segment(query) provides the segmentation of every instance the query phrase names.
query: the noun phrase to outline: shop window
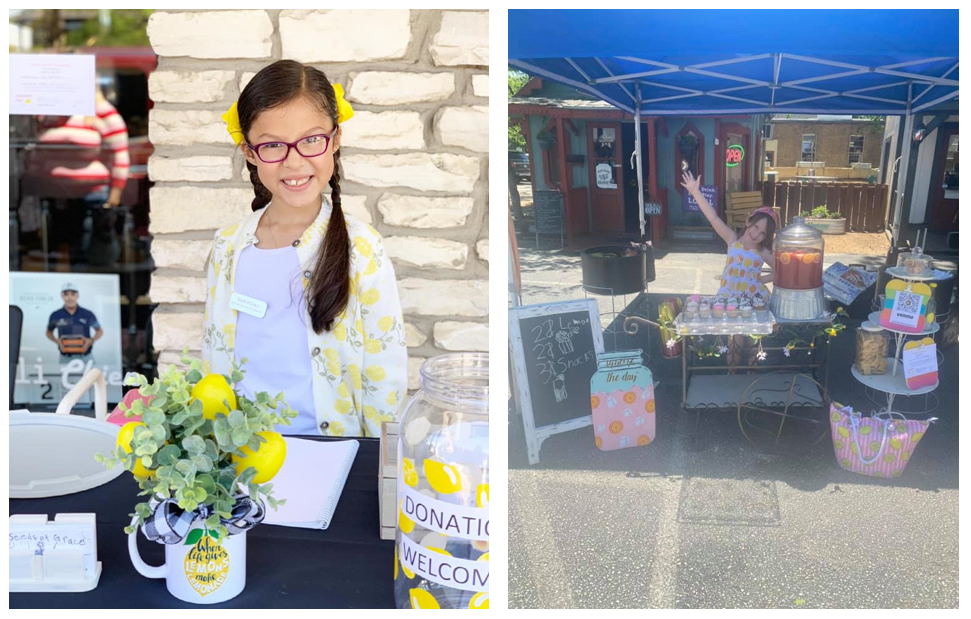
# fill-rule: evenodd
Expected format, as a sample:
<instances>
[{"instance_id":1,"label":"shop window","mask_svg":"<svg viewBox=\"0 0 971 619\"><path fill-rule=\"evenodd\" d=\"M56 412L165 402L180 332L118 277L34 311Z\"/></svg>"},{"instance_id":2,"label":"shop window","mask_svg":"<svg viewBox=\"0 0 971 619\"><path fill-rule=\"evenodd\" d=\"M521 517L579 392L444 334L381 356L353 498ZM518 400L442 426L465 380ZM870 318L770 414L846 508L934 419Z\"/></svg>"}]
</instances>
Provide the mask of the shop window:
<instances>
[{"instance_id":1,"label":"shop window","mask_svg":"<svg viewBox=\"0 0 971 619\"><path fill-rule=\"evenodd\" d=\"M816 134L803 134L802 136L801 161L811 162L816 161Z\"/></svg>"},{"instance_id":2,"label":"shop window","mask_svg":"<svg viewBox=\"0 0 971 619\"><path fill-rule=\"evenodd\" d=\"M958 149L958 134L950 136L945 162L943 185L946 190L958 191L958 174L959 170Z\"/></svg>"},{"instance_id":3,"label":"shop window","mask_svg":"<svg viewBox=\"0 0 971 619\"><path fill-rule=\"evenodd\" d=\"M679 192L683 192L682 181L682 173L689 170L696 178L704 174L704 151L705 143L703 133L689 121L675 137L674 141L675 179L674 185Z\"/></svg>"},{"instance_id":4,"label":"shop window","mask_svg":"<svg viewBox=\"0 0 971 619\"><path fill-rule=\"evenodd\" d=\"M848 162L850 165L862 162L862 158L864 142L864 135L851 135L849 141Z\"/></svg>"}]
</instances>

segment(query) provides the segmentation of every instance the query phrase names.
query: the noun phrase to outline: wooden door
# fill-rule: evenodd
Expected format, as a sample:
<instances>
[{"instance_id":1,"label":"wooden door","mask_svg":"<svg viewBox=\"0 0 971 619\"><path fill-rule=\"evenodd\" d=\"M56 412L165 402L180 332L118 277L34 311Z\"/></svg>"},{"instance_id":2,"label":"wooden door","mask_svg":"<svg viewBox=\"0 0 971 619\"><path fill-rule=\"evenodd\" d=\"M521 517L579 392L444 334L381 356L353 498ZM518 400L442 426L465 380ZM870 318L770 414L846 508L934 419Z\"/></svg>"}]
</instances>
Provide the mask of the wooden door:
<instances>
[{"instance_id":1,"label":"wooden door","mask_svg":"<svg viewBox=\"0 0 971 619\"><path fill-rule=\"evenodd\" d=\"M716 165L720 175L720 190L722 194L722 204L727 204L726 194L736 192L750 190L750 162L755 151L750 151L751 137L751 131L748 127L735 123L718 123L718 133L719 143L716 149Z\"/></svg>"},{"instance_id":2,"label":"wooden door","mask_svg":"<svg viewBox=\"0 0 971 619\"><path fill-rule=\"evenodd\" d=\"M624 186L620 123L610 123L588 122L589 179L592 203L593 227L594 231L625 232L624 205Z\"/></svg>"},{"instance_id":3,"label":"wooden door","mask_svg":"<svg viewBox=\"0 0 971 619\"><path fill-rule=\"evenodd\" d=\"M958 125L946 125L941 128L942 133L938 142L934 166L935 176L932 180L929 228L934 231L952 231L958 229L958 197L957 179L958 173Z\"/></svg>"}]
</instances>

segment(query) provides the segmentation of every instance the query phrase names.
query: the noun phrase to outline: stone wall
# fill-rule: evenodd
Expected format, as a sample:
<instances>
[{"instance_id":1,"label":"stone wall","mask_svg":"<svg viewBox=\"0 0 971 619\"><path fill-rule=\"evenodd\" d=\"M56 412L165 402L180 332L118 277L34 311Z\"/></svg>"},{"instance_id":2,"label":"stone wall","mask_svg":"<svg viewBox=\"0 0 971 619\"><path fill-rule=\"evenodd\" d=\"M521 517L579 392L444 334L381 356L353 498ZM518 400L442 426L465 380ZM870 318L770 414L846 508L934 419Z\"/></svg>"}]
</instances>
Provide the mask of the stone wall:
<instances>
[{"instance_id":1,"label":"stone wall","mask_svg":"<svg viewBox=\"0 0 971 619\"><path fill-rule=\"evenodd\" d=\"M774 130L778 145L775 165L779 167L793 167L801 158L802 134L817 134L817 148L815 160L825 162L828 167L848 167L849 141L851 135L864 135L864 145L860 163L870 163L874 169L879 167L882 151L884 126L875 123L865 122L776 122Z\"/></svg>"},{"instance_id":2,"label":"stone wall","mask_svg":"<svg viewBox=\"0 0 971 619\"><path fill-rule=\"evenodd\" d=\"M215 230L249 214L253 193L244 159L231 140L220 118L256 71L278 59L294 59L320 68L331 81L343 84L356 116L344 125L342 198L345 210L373 225L382 235L395 266L406 321L411 389L417 389L418 368L425 358L451 351L488 350L488 11L423 10L158 10L151 16L147 32L160 61L148 84L153 102L148 133L156 150L149 163L153 257L157 266L150 295L159 306L153 315L154 341L162 366L177 362L184 345L199 355L205 300L204 264Z\"/></svg>"}]
</instances>

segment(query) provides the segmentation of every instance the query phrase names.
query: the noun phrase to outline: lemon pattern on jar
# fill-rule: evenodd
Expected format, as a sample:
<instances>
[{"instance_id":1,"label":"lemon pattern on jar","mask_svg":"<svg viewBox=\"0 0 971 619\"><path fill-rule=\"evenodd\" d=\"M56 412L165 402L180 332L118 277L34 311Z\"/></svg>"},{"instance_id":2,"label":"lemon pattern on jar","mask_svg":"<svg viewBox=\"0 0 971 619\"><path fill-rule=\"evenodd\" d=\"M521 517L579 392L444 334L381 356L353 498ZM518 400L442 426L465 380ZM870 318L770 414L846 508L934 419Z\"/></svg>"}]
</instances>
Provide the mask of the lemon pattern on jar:
<instances>
[{"instance_id":1,"label":"lemon pattern on jar","mask_svg":"<svg viewBox=\"0 0 971 619\"><path fill-rule=\"evenodd\" d=\"M489 484L479 484L476 489L476 503L479 508L489 508L490 496Z\"/></svg>"},{"instance_id":2,"label":"lemon pattern on jar","mask_svg":"<svg viewBox=\"0 0 971 619\"><path fill-rule=\"evenodd\" d=\"M483 591L473 595L469 603L469 609L489 609L489 592Z\"/></svg>"},{"instance_id":3,"label":"lemon pattern on jar","mask_svg":"<svg viewBox=\"0 0 971 619\"><path fill-rule=\"evenodd\" d=\"M433 490L441 494L452 494L462 489L461 478L458 471L454 466L431 459L425 459L423 465L424 476L428 481Z\"/></svg>"},{"instance_id":4,"label":"lemon pattern on jar","mask_svg":"<svg viewBox=\"0 0 971 619\"><path fill-rule=\"evenodd\" d=\"M419 479L418 474L413 459L405 457L407 458L403 458L403 479L406 484L411 487L417 487Z\"/></svg>"},{"instance_id":5,"label":"lemon pattern on jar","mask_svg":"<svg viewBox=\"0 0 971 619\"><path fill-rule=\"evenodd\" d=\"M412 608L415 609L441 609L440 605L434 596L426 590L418 588L414 588L409 590L409 596Z\"/></svg>"}]
</instances>

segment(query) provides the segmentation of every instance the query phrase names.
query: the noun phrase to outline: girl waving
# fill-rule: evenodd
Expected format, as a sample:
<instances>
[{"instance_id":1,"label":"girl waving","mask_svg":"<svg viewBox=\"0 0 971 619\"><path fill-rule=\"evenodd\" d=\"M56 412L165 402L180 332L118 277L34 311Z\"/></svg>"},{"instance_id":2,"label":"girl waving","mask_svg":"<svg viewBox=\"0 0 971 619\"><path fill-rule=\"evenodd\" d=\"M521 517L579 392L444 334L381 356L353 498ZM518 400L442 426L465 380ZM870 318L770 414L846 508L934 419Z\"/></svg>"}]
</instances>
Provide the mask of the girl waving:
<instances>
[{"instance_id":1,"label":"girl waving","mask_svg":"<svg viewBox=\"0 0 971 619\"><path fill-rule=\"evenodd\" d=\"M250 216L216 233L208 274L208 292L202 356L209 372L230 374L233 362L246 358L245 379L238 385L250 399L255 392L285 393L288 405L300 414L290 425L277 428L287 434L379 436L381 421L397 420L397 405L407 389L407 358L402 315L394 272L377 230L342 211L340 181L341 124L354 114L339 84L331 84L321 71L291 60L281 60L257 72L225 116L228 130L245 155L255 195Z\"/></svg>"}]
</instances>

